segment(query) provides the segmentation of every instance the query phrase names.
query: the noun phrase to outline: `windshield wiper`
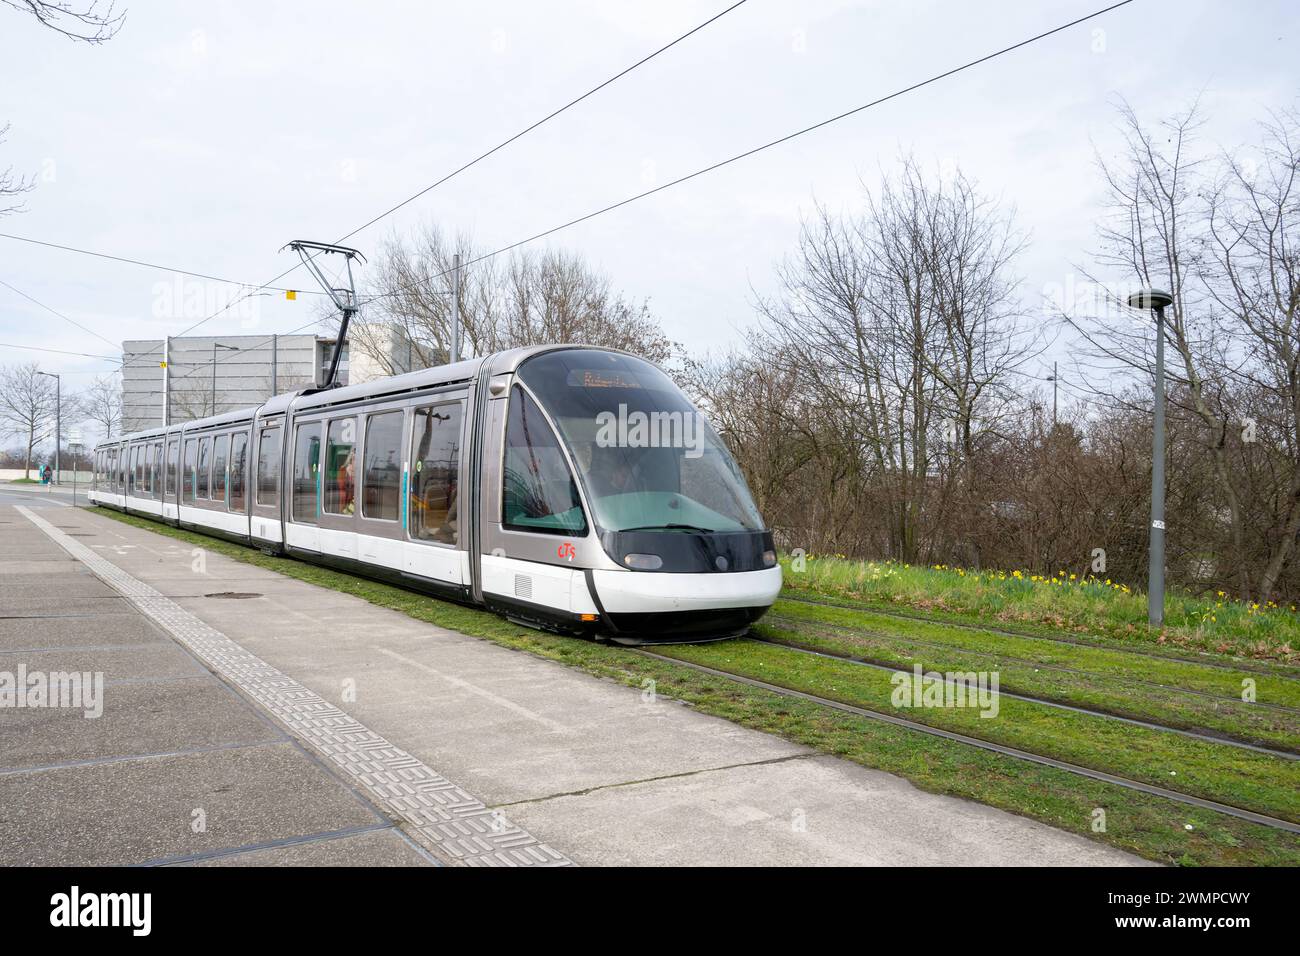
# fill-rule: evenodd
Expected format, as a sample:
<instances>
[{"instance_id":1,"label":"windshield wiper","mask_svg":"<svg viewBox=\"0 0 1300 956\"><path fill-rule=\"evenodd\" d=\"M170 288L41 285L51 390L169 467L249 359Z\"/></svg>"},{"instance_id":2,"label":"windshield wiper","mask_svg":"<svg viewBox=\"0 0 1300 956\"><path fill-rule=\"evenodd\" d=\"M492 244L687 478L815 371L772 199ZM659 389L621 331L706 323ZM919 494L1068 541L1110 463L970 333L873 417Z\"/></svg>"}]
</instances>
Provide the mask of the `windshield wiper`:
<instances>
[{"instance_id":1,"label":"windshield wiper","mask_svg":"<svg viewBox=\"0 0 1300 956\"><path fill-rule=\"evenodd\" d=\"M646 531L659 530L679 530L703 533L715 533L716 529L705 528L688 524L674 523L666 523L668 524L640 526L636 527L619 529L619 533L626 532Z\"/></svg>"}]
</instances>

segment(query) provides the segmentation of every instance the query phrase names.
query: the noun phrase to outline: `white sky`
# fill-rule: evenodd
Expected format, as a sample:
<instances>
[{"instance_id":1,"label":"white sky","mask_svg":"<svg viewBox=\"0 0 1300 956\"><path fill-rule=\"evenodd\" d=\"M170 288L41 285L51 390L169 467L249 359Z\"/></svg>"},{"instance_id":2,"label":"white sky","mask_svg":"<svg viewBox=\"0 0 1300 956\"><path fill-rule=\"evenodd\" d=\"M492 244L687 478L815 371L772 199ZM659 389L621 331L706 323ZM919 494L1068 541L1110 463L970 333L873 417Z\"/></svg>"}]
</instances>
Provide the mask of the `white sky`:
<instances>
[{"instance_id":1,"label":"white sky","mask_svg":"<svg viewBox=\"0 0 1300 956\"><path fill-rule=\"evenodd\" d=\"M291 238L334 239L727 6L728 1L438 3L129 0L121 34L101 48L72 43L0 5L0 123L12 124L0 163L39 178L23 214L0 218L0 230L261 284L294 262L278 249ZM695 353L739 342L752 318L752 289L769 290L774 263L790 249L813 198L846 209L908 150L934 169L955 162L988 193L1014 205L1032 243L1019 263L1027 302L1068 278L1092 246L1100 189L1091 151L1114 145L1112 97L1122 95L1153 120L1202 95L1208 143L1242 143L1267 112L1296 102L1298 3L1139 0L1100 19L564 233L548 241L582 253L633 299L647 297L668 333ZM837 113L1103 6L1102 0L924 0L904 3L753 0L544 127L349 242L371 252L387 233L432 220L495 248ZM178 334L211 309L160 309L159 285L174 276L0 239L0 278L113 341ZM114 349L0 287L0 342L113 355ZM264 297L253 311L213 319L200 333L286 332L311 320L312 300ZM76 388L112 366L107 362L0 348L0 364L36 360ZM301 269L286 284L315 288Z\"/></svg>"}]
</instances>

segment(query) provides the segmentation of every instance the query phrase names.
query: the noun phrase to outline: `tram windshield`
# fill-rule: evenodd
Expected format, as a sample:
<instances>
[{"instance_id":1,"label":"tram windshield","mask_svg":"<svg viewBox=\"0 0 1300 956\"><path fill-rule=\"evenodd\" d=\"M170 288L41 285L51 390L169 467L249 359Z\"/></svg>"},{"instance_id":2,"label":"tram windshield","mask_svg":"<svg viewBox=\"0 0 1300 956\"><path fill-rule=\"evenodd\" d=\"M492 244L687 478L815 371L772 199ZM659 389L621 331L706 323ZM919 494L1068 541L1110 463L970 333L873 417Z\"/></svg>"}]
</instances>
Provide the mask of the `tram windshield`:
<instances>
[{"instance_id":1,"label":"tram windshield","mask_svg":"<svg viewBox=\"0 0 1300 956\"><path fill-rule=\"evenodd\" d=\"M617 353L574 349L545 353L523 363L518 373L553 419L578 468L597 526L607 531L724 532L760 531L764 527L738 466L712 427L664 372L642 360Z\"/></svg>"}]
</instances>

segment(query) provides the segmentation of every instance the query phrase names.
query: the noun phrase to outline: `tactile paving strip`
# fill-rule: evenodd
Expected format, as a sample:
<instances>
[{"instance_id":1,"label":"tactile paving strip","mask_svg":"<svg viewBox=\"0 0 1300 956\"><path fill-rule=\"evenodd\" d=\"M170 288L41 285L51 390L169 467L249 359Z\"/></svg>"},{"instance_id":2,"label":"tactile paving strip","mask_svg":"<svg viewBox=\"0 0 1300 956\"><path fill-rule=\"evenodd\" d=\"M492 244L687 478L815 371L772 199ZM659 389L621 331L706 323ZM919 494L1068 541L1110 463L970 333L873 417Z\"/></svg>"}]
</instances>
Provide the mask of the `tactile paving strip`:
<instances>
[{"instance_id":1,"label":"tactile paving strip","mask_svg":"<svg viewBox=\"0 0 1300 956\"><path fill-rule=\"evenodd\" d=\"M471 866L571 866L571 861L468 793L329 702L249 652L227 636L22 506L15 509L173 636L219 674L268 711L292 733L348 775L393 816L407 822L412 834L452 861Z\"/></svg>"}]
</instances>

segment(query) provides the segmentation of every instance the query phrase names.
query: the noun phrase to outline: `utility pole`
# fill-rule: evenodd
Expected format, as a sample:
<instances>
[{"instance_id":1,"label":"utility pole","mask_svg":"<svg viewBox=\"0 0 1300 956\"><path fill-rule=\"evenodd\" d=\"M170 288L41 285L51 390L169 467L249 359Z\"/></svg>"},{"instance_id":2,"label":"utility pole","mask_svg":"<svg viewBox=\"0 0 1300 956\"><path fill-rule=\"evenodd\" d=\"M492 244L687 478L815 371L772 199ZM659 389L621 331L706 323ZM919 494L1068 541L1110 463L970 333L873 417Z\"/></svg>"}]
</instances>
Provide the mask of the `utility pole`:
<instances>
[{"instance_id":1,"label":"utility pole","mask_svg":"<svg viewBox=\"0 0 1300 956\"><path fill-rule=\"evenodd\" d=\"M461 320L460 311L460 287L461 257L460 253L455 253L453 257L452 280L452 308L450 363L457 363L460 358Z\"/></svg>"},{"instance_id":2,"label":"utility pole","mask_svg":"<svg viewBox=\"0 0 1300 956\"><path fill-rule=\"evenodd\" d=\"M271 398L278 394L278 335L273 333L271 343Z\"/></svg>"},{"instance_id":3,"label":"utility pole","mask_svg":"<svg viewBox=\"0 0 1300 956\"><path fill-rule=\"evenodd\" d=\"M70 433L70 450L73 455L73 480L72 487L73 499L72 503L75 508L77 502L77 474L79 462L79 458L83 447L82 442L82 436L79 428L73 428Z\"/></svg>"},{"instance_id":4,"label":"utility pole","mask_svg":"<svg viewBox=\"0 0 1300 956\"><path fill-rule=\"evenodd\" d=\"M1148 613L1149 624L1154 627L1162 626L1164 614L1165 490L1165 397L1164 374L1164 309L1174 301L1168 293L1154 289L1146 289L1129 296L1128 303L1131 307L1149 309L1156 313L1156 345L1154 383L1151 513L1149 555Z\"/></svg>"},{"instance_id":5,"label":"utility pole","mask_svg":"<svg viewBox=\"0 0 1300 956\"><path fill-rule=\"evenodd\" d=\"M171 425L170 416L170 335L164 339L164 347L162 367L163 371L163 404L162 423L165 428Z\"/></svg>"},{"instance_id":6,"label":"utility pole","mask_svg":"<svg viewBox=\"0 0 1300 956\"><path fill-rule=\"evenodd\" d=\"M56 382L56 426L55 461L54 466L55 476L52 484L61 484L61 459L60 455L61 443L61 379L59 374L41 371L38 374L54 378Z\"/></svg>"}]
</instances>

